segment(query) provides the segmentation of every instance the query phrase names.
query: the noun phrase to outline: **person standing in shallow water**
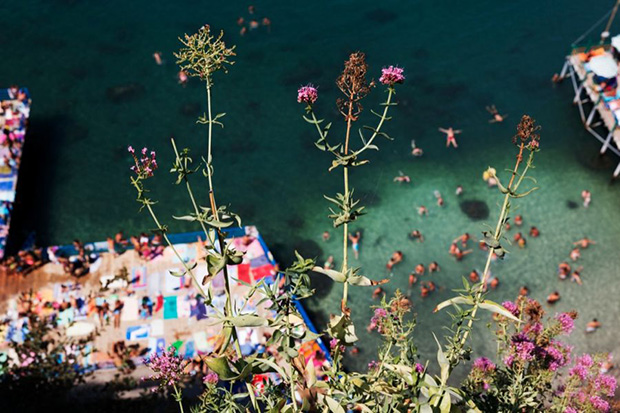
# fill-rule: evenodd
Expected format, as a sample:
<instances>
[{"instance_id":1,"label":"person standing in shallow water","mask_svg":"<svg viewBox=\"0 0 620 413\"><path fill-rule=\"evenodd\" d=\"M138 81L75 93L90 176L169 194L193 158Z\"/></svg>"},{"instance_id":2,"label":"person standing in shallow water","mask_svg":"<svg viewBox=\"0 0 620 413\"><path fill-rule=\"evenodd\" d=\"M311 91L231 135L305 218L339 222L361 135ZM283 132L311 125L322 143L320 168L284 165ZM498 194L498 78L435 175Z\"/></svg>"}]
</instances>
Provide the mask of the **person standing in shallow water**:
<instances>
[{"instance_id":1,"label":"person standing in shallow water","mask_svg":"<svg viewBox=\"0 0 620 413\"><path fill-rule=\"evenodd\" d=\"M355 234L356 235L349 234L349 239L351 242L355 258L359 260L359 243L361 238L361 234L358 230Z\"/></svg>"}]
</instances>

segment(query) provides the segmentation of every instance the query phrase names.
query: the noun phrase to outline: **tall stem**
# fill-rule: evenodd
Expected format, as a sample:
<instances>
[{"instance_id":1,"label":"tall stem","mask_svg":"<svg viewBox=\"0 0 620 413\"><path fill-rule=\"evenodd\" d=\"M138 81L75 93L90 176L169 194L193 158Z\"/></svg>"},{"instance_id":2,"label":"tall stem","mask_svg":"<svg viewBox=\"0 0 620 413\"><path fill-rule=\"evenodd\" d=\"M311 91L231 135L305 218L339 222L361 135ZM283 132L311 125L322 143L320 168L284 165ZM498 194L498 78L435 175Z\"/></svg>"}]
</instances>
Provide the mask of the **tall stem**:
<instances>
[{"instance_id":1,"label":"tall stem","mask_svg":"<svg viewBox=\"0 0 620 413\"><path fill-rule=\"evenodd\" d=\"M343 226L343 257L342 274L346 275L348 268L348 224L346 221ZM351 95L349 100L347 120L347 125L344 148L344 156L348 155L350 133L352 120L353 100L353 95ZM348 201L349 193L348 168L345 164L343 168L344 186L344 199ZM347 307L348 291L348 281L345 280L343 288L343 296L341 304L341 311L344 313Z\"/></svg>"},{"instance_id":2,"label":"tall stem","mask_svg":"<svg viewBox=\"0 0 620 413\"><path fill-rule=\"evenodd\" d=\"M206 82L207 109L208 123L208 140L207 163L207 173L209 188L209 199L212 213L216 221L220 222L219 214L215 200L214 189L212 179L212 130L213 120L212 118L211 85L212 87L210 75L206 75ZM229 317L233 317L232 297L227 266L224 266L223 273L225 284L226 301L225 308L225 316ZM241 359L243 357L240 346L236 327L234 325L225 327L231 329L233 344L237 358ZM252 385L246 382L248 393L254 408L258 411L258 405ZM218 227L217 232L217 236L220 248L220 253L224 255L225 247L224 234Z\"/></svg>"},{"instance_id":3,"label":"tall stem","mask_svg":"<svg viewBox=\"0 0 620 413\"><path fill-rule=\"evenodd\" d=\"M176 384L173 384L174 394L175 392L175 398L179 405L180 411L180 413L184 413L184 410L182 402L182 394L177 387Z\"/></svg>"},{"instance_id":4,"label":"tall stem","mask_svg":"<svg viewBox=\"0 0 620 413\"><path fill-rule=\"evenodd\" d=\"M507 213L508 205L511 194L509 193L516 191L526 173L529 166L529 161L519 180L513 189L512 186L517 175L519 166L523 158L523 151L525 147L522 142L519 147L519 152L511 177L507 186L508 194L506 192L495 231L494 236L495 242L500 240L502 229ZM475 299L472 313L461 341L461 346L464 346L470 332L479 307L478 305L480 301L488 279L491 260L494 252L493 248L490 248L483 274L482 280Z\"/></svg>"}]
</instances>

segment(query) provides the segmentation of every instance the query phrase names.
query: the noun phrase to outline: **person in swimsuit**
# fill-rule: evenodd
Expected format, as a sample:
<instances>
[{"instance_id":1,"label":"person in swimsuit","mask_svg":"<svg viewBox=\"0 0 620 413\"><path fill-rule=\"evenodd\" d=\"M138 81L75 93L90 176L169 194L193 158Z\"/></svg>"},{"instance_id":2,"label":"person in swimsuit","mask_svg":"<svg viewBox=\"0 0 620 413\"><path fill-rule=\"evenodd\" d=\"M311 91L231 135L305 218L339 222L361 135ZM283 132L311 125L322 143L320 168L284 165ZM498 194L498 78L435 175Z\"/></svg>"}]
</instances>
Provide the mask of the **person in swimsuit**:
<instances>
[{"instance_id":1,"label":"person in swimsuit","mask_svg":"<svg viewBox=\"0 0 620 413\"><path fill-rule=\"evenodd\" d=\"M400 251L395 251L390 258L387 264L386 263L386 268L391 271L394 265L395 265L401 262L403 258L403 253Z\"/></svg>"},{"instance_id":2,"label":"person in swimsuit","mask_svg":"<svg viewBox=\"0 0 620 413\"><path fill-rule=\"evenodd\" d=\"M519 291L519 296L523 296L524 297L528 295L529 295L529 288L526 286L522 286Z\"/></svg>"},{"instance_id":3,"label":"person in swimsuit","mask_svg":"<svg viewBox=\"0 0 620 413\"><path fill-rule=\"evenodd\" d=\"M540 234L540 232L536 226L532 226L529 232L529 235L535 238L537 238Z\"/></svg>"},{"instance_id":4,"label":"person in swimsuit","mask_svg":"<svg viewBox=\"0 0 620 413\"><path fill-rule=\"evenodd\" d=\"M328 241L330 238L330 233L328 231L324 231L322 235L322 238L324 242Z\"/></svg>"},{"instance_id":5,"label":"person in swimsuit","mask_svg":"<svg viewBox=\"0 0 620 413\"><path fill-rule=\"evenodd\" d=\"M349 239L351 242L354 253L355 258L358 259L359 257L359 243L361 238L361 234L358 230L355 235L349 234Z\"/></svg>"},{"instance_id":6,"label":"person in swimsuit","mask_svg":"<svg viewBox=\"0 0 620 413\"><path fill-rule=\"evenodd\" d=\"M394 176L393 182L406 183L410 183L411 181L410 177L406 175L403 174L402 171L399 171L399 175L395 177Z\"/></svg>"},{"instance_id":7,"label":"person in swimsuit","mask_svg":"<svg viewBox=\"0 0 620 413\"><path fill-rule=\"evenodd\" d=\"M462 130L454 130L451 126L447 129L441 128L442 127L438 128L439 131L446 134L446 147L448 147L451 145L455 148L459 147L458 146L455 137L456 134L458 134L462 133Z\"/></svg>"},{"instance_id":8,"label":"person in swimsuit","mask_svg":"<svg viewBox=\"0 0 620 413\"><path fill-rule=\"evenodd\" d=\"M485 107L487 108L486 109L493 117L494 118L489 120L489 123L499 123L504 121L508 116L507 114L501 115L499 113L495 105L494 104L490 106Z\"/></svg>"},{"instance_id":9,"label":"person in swimsuit","mask_svg":"<svg viewBox=\"0 0 620 413\"><path fill-rule=\"evenodd\" d=\"M601 327L601 323L595 318L593 320L587 323L586 328L586 333L592 333L596 331L597 329Z\"/></svg>"},{"instance_id":10,"label":"person in swimsuit","mask_svg":"<svg viewBox=\"0 0 620 413\"><path fill-rule=\"evenodd\" d=\"M587 190L583 190L581 194L583 201L583 205L586 209L588 207L591 202L591 195L590 191Z\"/></svg>"},{"instance_id":11,"label":"person in swimsuit","mask_svg":"<svg viewBox=\"0 0 620 413\"><path fill-rule=\"evenodd\" d=\"M418 214L421 216L428 215L428 210L424 205L420 205L418 208Z\"/></svg>"},{"instance_id":12,"label":"person in swimsuit","mask_svg":"<svg viewBox=\"0 0 620 413\"><path fill-rule=\"evenodd\" d=\"M555 302L559 301L561 297L559 292L557 291L552 292L554 293L549 294L547 298L547 302L550 304L554 304Z\"/></svg>"},{"instance_id":13,"label":"person in swimsuit","mask_svg":"<svg viewBox=\"0 0 620 413\"><path fill-rule=\"evenodd\" d=\"M574 271L571 275L571 281L575 282L579 285L582 285L582 281L580 275L580 271L581 271L583 267L579 267L578 269Z\"/></svg>"},{"instance_id":14,"label":"person in swimsuit","mask_svg":"<svg viewBox=\"0 0 620 413\"><path fill-rule=\"evenodd\" d=\"M575 245L577 245L583 249L587 248L590 244L596 244L594 241L586 237L573 243Z\"/></svg>"},{"instance_id":15,"label":"person in swimsuit","mask_svg":"<svg viewBox=\"0 0 620 413\"><path fill-rule=\"evenodd\" d=\"M416 145L415 140L411 140L412 154L413 156L418 157L422 156L423 154L423 150Z\"/></svg>"},{"instance_id":16,"label":"person in swimsuit","mask_svg":"<svg viewBox=\"0 0 620 413\"><path fill-rule=\"evenodd\" d=\"M414 230L410 233L409 238L412 240L416 240L419 242L424 242L424 238L420 231L418 230Z\"/></svg>"},{"instance_id":17,"label":"person in swimsuit","mask_svg":"<svg viewBox=\"0 0 620 413\"><path fill-rule=\"evenodd\" d=\"M475 269L470 272L469 277L470 281L474 283L478 283L480 281L480 277L477 271Z\"/></svg>"},{"instance_id":18,"label":"person in swimsuit","mask_svg":"<svg viewBox=\"0 0 620 413\"><path fill-rule=\"evenodd\" d=\"M435 261L434 261L430 263L428 267L429 271L429 273L438 272L440 271L440 267L438 263Z\"/></svg>"},{"instance_id":19,"label":"person in swimsuit","mask_svg":"<svg viewBox=\"0 0 620 413\"><path fill-rule=\"evenodd\" d=\"M444 205L444 201L442 196L441 195L439 191L435 190L434 193L435 198L436 196L437 201L437 205L441 207Z\"/></svg>"},{"instance_id":20,"label":"person in swimsuit","mask_svg":"<svg viewBox=\"0 0 620 413\"><path fill-rule=\"evenodd\" d=\"M425 266L421 263L415 267L415 271L414 269L416 275L421 276L425 274Z\"/></svg>"},{"instance_id":21,"label":"person in swimsuit","mask_svg":"<svg viewBox=\"0 0 620 413\"><path fill-rule=\"evenodd\" d=\"M460 196L463 192L464 191L462 186L460 185L459 184L456 188L455 192L456 196Z\"/></svg>"},{"instance_id":22,"label":"person in swimsuit","mask_svg":"<svg viewBox=\"0 0 620 413\"><path fill-rule=\"evenodd\" d=\"M467 246L468 241L472 238L471 237L469 233L464 233L464 234L460 236L453 240L453 244L455 244L460 240L463 248L466 248Z\"/></svg>"},{"instance_id":23,"label":"person in swimsuit","mask_svg":"<svg viewBox=\"0 0 620 413\"><path fill-rule=\"evenodd\" d=\"M157 65L162 65L163 63L161 55L161 52L157 51L153 53L153 57L156 62Z\"/></svg>"},{"instance_id":24,"label":"person in swimsuit","mask_svg":"<svg viewBox=\"0 0 620 413\"><path fill-rule=\"evenodd\" d=\"M180 71L179 71L177 75L178 79L178 83L184 86L186 85L189 79L188 78L187 74L182 70Z\"/></svg>"},{"instance_id":25,"label":"person in swimsuit","mask_svg":"<svg viewBox=\"0 0 620 413\"><path fill-rule=\"evenodd\" d=\"M334 257L331 255L330 255L324 264L324 269L328 270L334 268Z\"/></svg>"},{"instance_id":26,"label":"person in swimsuit","mask_svg":"<svg viewBox=\"0 0 620 413\"><path fill-rule=\"evenodd\" d=\"M574 248L570 253L570 257L573 261L577 261L580 257L580 252L579 248Z\"/></svg>"},{"instance_id":27,"label":"person in swimsuit","mask_svg":"<svg viewBox=\"0 0 620 413\"><path fill-rule=\"evenodd\" d=\"M519 214L520 215L516 215L514 220L515 224L515 225L520 226L523 224L523 217Z\"/></svg>"}]
</instances>

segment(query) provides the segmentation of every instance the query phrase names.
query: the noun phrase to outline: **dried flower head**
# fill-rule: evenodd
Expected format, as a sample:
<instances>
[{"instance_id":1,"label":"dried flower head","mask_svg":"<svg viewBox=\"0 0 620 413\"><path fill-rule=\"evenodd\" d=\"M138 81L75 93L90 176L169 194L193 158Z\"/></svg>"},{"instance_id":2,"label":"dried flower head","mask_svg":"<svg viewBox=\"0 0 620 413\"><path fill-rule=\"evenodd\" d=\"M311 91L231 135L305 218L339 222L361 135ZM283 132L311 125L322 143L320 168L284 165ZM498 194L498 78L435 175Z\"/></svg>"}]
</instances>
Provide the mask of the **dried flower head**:
<instances>
[{"instance_id":1,"label":"dried flower head","mask_svg":"<svg viewBox=\"0 0 620 413\"><path fill-rule=\"evenodd\" d=\"M211 35L209 24L200 28L198 32L192 35L185 34L184 38L178 38L185 47L181 48L178 53L174 53L181 70L189 76L207 79L210 83L212 74L220 69L227 73L227 65L231 65L235 63L227 59L235 54L234 52L235 46L228 48L222 39L224 35L222 30L217 38Z\"/></svg>"},{"instance_id":2,"label":"dried flower head","mask_svg":"<svg viewBox=\"0 0 620 413\"><path fill-rule=\"evenodd\" d=\"M337 80L336 83L338 87L345 96L345 98L339 98L336 103L340 112L344 117L346 121L355 121L363 108L360 102L363 98L367 96L371 88L375 85L373 80L369 84L366 78L368 66L365 60L365 55L359 51L351 54L349 58L345 63L344 70Z\"/></svg>"},{"instance_id":3,"label":"dried flower head","mask_svg":"<svg viewBox=\"0 0 620 413\"><path fill-rule=\"evenodd\" d=\"M517 145L522 144L527 147L531 150L537 150L539 146L539 142L540 136L537 132L539 131L541 127L535 124L535 120L527 115L523 115L522 119L517 127L517 134L513 138L513 143Z\"/></svg>"}]
</instances>

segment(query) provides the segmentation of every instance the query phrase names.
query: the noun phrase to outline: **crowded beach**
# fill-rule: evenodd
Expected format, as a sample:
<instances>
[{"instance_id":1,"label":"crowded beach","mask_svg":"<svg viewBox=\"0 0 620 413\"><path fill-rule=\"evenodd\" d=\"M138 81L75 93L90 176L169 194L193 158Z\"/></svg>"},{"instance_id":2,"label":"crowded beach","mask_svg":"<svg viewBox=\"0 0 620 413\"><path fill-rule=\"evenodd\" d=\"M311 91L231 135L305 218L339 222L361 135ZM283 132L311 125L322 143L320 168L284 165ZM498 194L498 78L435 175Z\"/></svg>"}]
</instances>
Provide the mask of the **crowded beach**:
<instances>
[{"instance_id":1,"label":"crowded beach","mask_svg":"<svg viewBox=\"0 0 620 413\"><path fill-rule=\"evenodd\" d=\"M41 258L38 268L30 268L27 275L15 273L6 277L3 287L4 305L0 335L0 351L11 357L10 342L22 342L28 328L29 316L33 314L55 322L70 337L79 338L94 334L89 353L80 358L83 367L89 369L115 367L122 370L142 362L145 356L162 352L173 346L177 352L192 361L192 368L201 369L201 356L214 350L221 325L212 325L215 310L208 306L188 276L178 277L170 275L183 268L171 248L163 245L160 236L139 235L127 238L120 232L106 241L87 244L75 240L72 245L23 252ZM244 298L249 289L261 281L271 283L275 281L278 267L256 227L248 226L228 230L229 241L234 248L245 253L243 263L227 268L236 308L244 308L244 312L271 318L266 303L258 304ZM206 274L204 241L198 233L170 235L172 242L185 263L195 267L196 274ZM239 328L239 339L243 355L276 351L265 344L271 333L269 327ZM328 362L329 356L326 347L318 340L300 344L300 353L313 362L319 372ZM222 311L225 304L224 277L222 272L212 280L214 296L211 304ZM306 328L314 329L302 308Z\"/></svg>"}]
</instances>

